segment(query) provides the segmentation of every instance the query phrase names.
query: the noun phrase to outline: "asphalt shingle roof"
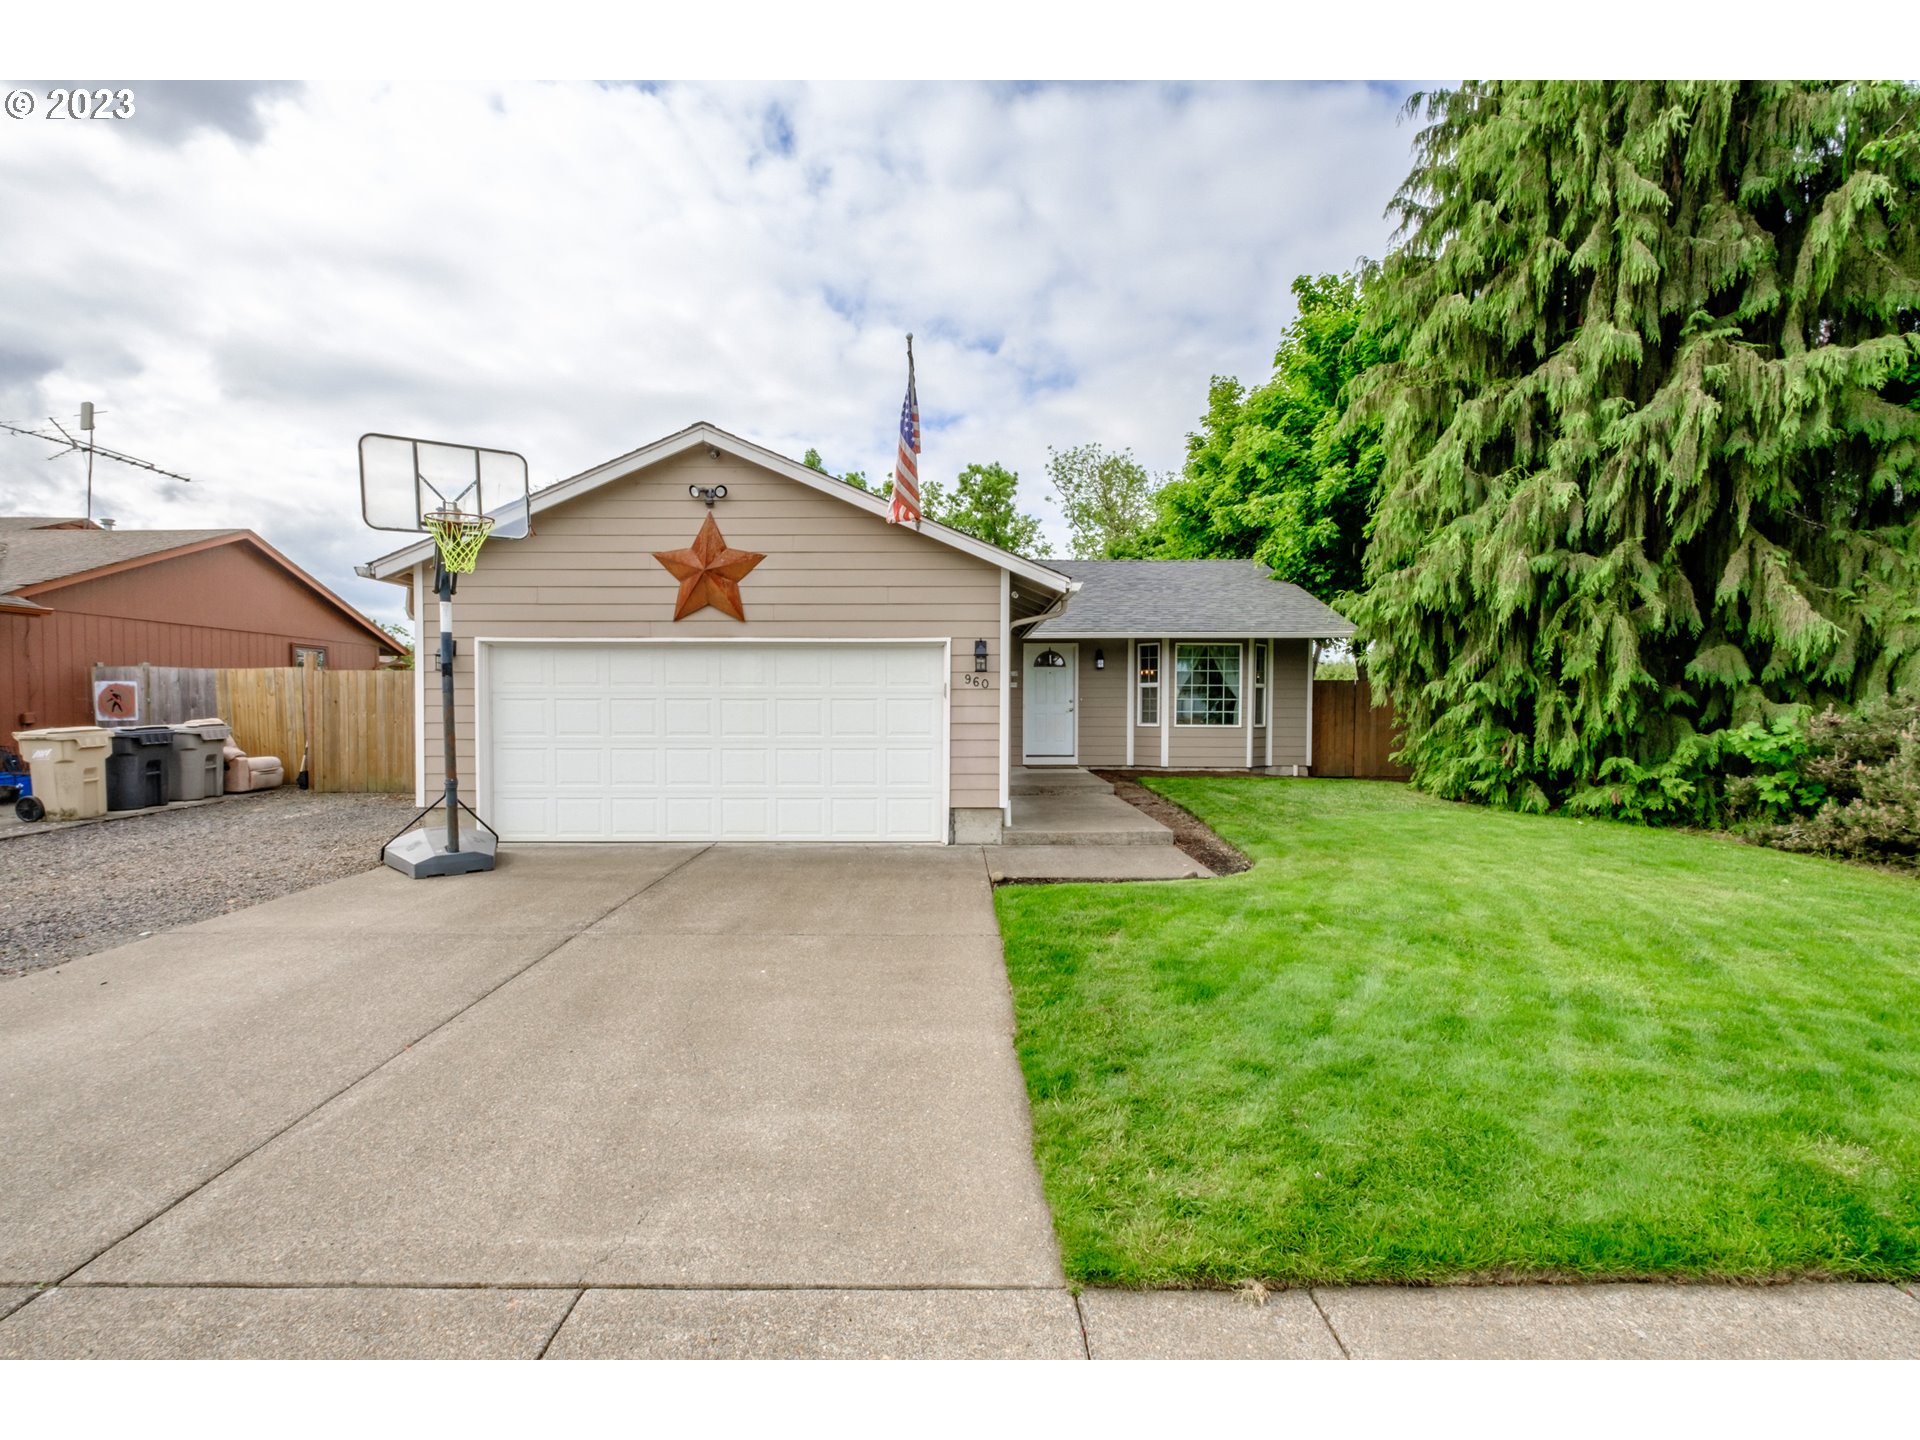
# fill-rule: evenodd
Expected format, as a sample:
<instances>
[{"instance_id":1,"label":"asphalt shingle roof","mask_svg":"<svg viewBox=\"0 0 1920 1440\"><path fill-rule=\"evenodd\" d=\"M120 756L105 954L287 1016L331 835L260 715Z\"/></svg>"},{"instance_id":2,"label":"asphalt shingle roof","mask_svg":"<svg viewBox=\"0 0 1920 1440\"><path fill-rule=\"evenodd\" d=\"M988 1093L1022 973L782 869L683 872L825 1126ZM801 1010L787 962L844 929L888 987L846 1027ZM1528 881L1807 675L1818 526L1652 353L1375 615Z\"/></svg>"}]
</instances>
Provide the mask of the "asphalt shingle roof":
<instances>
[{"instance_id":1,"label":"asphalt shingle roof","mask_svg":"<svg viewBox=\"0 0 1920 1440\"><path fill-rule=\"evenodd\" d=\"M1195 636L1211 635L1327 639L1353 635L1353 625L1300 587L1273 579L1267 567L1250 560L1073 560L1045 562L1083 584L1061 615L1033 627L1029 634L1037 638Z\"/></svg>"},{"instance_id":2,"label":"asphalt shingle roof","mask_svg":"<svg viewBox=\"0 0 1920 1440\"><path fill-rule=\"evenodd\" d=\"M159 530L0 529L0 593L52 580L242 531L229 529Z\"/></svg>"}]
</instances>

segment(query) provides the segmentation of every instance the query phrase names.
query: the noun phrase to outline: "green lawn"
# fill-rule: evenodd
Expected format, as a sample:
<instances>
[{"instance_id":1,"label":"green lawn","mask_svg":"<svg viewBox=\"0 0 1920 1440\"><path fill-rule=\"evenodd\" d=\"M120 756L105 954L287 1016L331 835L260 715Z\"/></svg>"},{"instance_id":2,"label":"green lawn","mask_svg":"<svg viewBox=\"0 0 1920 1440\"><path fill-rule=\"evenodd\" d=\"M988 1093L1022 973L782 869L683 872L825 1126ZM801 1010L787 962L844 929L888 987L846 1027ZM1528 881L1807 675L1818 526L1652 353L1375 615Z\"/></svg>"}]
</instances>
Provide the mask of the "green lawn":
<instances>
[{"instance_id":1,"label":"green lawn","mask_svg":"<svg viewBox=\"0 0 1920 1440\"><path fill-rule=\"evenodd\" d=\"M1491 812L1367 782L1164 778L1147 783L1204 818L1256 862L1246 874L1212 881L1000 888L997 894L1042 1172L1072 1279L1125 1284L1411 1280L1473 1275L1910 1277L1920 1272L1920 881L1702 836Z\"/></svg>"}]
</instances>

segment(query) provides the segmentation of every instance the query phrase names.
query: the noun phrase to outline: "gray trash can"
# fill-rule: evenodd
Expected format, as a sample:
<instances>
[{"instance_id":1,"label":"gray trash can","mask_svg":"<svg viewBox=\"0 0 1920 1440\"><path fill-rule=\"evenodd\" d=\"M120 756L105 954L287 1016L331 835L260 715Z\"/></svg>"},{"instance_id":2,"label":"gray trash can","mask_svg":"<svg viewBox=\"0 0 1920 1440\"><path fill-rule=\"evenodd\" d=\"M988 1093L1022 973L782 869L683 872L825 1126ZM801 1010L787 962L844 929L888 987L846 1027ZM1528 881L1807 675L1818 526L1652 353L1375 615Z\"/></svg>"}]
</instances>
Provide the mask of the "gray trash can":
<instances>
[{"instance_id":1,"label":"gray trash can","mask_svg":"<svg viewBox=\"0 0 1920 1440\"><path fill-rule=\"evenodd\" d=\"M168 803L167 768L173 734L166 726L124 727L112 731L112 753L106 764L106 795L108 811L123 811L160 806Z\"/></svg>"},{"instance_id":2,"label":"gray trash can","mask_svg":"<svg viewBox=\"0 0 1920 1440\"><path fill-rule=\"evenodd\" d=\"M170 802L217 797L224 792L224 747L231 734L230 727L222 721L207 719L185 722L168 726L172 737L167 763L167 787Z\"/></svg>"}]
</instances>

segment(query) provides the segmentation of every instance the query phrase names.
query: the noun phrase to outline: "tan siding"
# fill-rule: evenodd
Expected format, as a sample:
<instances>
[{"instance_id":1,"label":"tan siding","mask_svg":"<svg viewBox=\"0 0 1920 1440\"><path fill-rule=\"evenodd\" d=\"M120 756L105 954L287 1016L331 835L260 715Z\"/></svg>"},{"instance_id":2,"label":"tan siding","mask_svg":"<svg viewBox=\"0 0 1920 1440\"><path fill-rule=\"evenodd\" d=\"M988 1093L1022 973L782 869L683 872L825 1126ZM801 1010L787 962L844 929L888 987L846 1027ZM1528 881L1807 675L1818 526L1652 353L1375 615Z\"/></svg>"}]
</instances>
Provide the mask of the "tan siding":
<instances>
[{"instance_id":1,"label":"tan siding","mask_svg":"<svg viewBox=\"0 0 1920 1440\"><path fill-rule=\"evenodd\" d=\"M1273 661L1270 674L1270 713L1274 727L1273 762L1276 767L1306 764L1308 722L1309 662L1309 642L1302 640L1274 640Z\"/></svg>"},{"instance_id":2,"label":"tan siding","mask_svg":"<svg viewBox=\"0 0 1920 1440\"><path fill-rule=\"evenodd\" d=\"M1004 681L999 631L1001 570L740 459L678 456L538 516L532 538L488 544L474 573L461 578L454 605L457 644L455 713L465 796L473 803L475 638L886 638L951 640L954 678L950 686L951 804L957 808L1000 805L999 687ZM719 481L730 491L713 513L730 546L768 555L741 585L746 624L709 609L676 623L670 618L678 586L650 553L689 546L707 513L686 489ZM430 794L442 773L438 675L425 676L425 770ZM974 641L989 640L991 689L972 689L956 677L973 672ZM421 633L437 635L438 601L428 596Z\"/></svg>"},{"instance_id":3,"label":"tan siding","mask_svg":"<svg viewBox=\"0 0 1920 1440\"><path fill-rule=\"evenodd\" d=\"M1077 709L1079 762L1084 766L1117 766L1125 764L1125 728L1127 696L1126 641L1080 642ZM1104 651L1107 663L1104 669L1094 668L1095 651Z\"/></svg>"}]
</instances>

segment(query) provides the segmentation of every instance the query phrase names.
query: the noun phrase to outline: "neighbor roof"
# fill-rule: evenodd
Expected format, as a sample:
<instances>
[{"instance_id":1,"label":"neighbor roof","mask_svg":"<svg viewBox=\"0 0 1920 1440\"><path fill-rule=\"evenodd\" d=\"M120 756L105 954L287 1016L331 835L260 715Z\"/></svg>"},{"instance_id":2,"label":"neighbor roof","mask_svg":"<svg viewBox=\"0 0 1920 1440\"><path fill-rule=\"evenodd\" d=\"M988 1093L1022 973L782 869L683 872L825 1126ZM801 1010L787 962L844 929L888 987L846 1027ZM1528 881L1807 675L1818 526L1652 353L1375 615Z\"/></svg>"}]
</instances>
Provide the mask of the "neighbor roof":
<instances>
[{"instance_id":1,"label":"neighbor roof","mask_svg":"<svg viewBox=\"0 0 1920 1440\"><path fill-rule=\"evenodd\" d=\"M9 591L123 563L219 537L247 533L237 529L131 530L22 528L6 530L0 540L0 591Z\"/></svg>"},{"instance_id":2,"label":"neighbor roof","mask_svg":"<svg viewBox=\"0 0 1920 1440\"><path fill-rule=\"evenodd\" d=\"M710 445L810 487L884 520L888 512L888 502L851 484L705 422L700 422L569 478L534 491L529 504L534 517L552 507L700 445ZM1070 581L1059 567L1042 564L928 519L917 530L926 537L999 566L1058 593L1070 588ZM434 556L433 543L426 538L383 556L358 569L363 576L400 583L408 570Z\"/></svg>"},{"instance_id":3,"label":"neighbor roof","mask_svg":"<svg viewBox=\"0 0 1920 1440\"><path fill-rule=\"evenodd\" d=\"M1320 639L1345 638L1354 634L1354 626L1299 586L1274 579L1266 566L1250 560L1077 560L1051 562L1081 584L1062 614L1032 627L1030 637L1075 638L1227 638L1258 637Z\"/></svg>"},{"instance_id":4,"label":"neighbor roof","mask_svg":"<svg viewBox=\"0 0 1920 1440\"><path fill-rule=\"evenodd\" d=\"M93 529L106 528L82 517L0 515L0 533L12 531L25 531L56 528Z\"/></svg>"},{"instance_id":5,"label":"neighbor roof","mask_svg":"<svg viewBox=\"0 0 1920 1440\"><path fill-rule=\"evenodd\" d=\"M41 525L13 523L0 527L0 596L23 601L25 594L8 596L8 592L28 592L35 598L74 582L226 544L247 545L360 626L389 653L403 654L407 648L253 532L244 528L152 530L45 528L49 517L3 517L12 522L43 521ZM20 605L8 605L8 613L22 613Z\"/></svg>"}]
</instances>

